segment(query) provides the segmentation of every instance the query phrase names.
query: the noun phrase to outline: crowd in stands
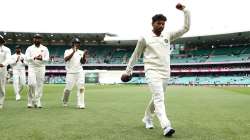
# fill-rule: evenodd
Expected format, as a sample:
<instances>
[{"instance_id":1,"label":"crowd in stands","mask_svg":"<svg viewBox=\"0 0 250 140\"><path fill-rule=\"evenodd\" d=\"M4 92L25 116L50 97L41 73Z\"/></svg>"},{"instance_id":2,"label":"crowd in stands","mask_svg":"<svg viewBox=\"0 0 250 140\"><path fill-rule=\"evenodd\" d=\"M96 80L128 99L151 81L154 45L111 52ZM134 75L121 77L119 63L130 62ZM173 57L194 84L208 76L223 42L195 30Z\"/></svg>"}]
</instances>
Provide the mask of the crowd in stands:
<instances>
[{"instance_id":1,"label":"crowd in stands","mask_svg":"<svg viewBox=\"0 0 250 140\"><path fill-rule=\"evenodd\" d=\"M250 45L240 45L242 46L230 47L217 47L196 48L184 51L180 51L180 53L171 55L171 64L186 63L200 63L223 62L246 62L250 60ZM134 47L118 47L106 46L102 47L98 46L93 46L85 48L89 50L89 54L87 64L127 64L131 55L133 51ZM235 84L239 83L241 84L250 83L248 76L201 76L180 76L178 77L173 77L170 81L171 84L222 84ZM225 65L227 66L219 65L201 65L198 67L191 67L187 65L183 65L180 67L174 67L172 70L176 72L181 71L191 71L189 72L198 71L219 71L237 69L250 69L250 66L242 64L243 65ZM63 59L64 51L69 48L66 46L48 46L50 53L50 64L64 64L64 57ZM65 83L65 76L46 75L46 83ZM134 77L129 83L146 83L145 77ZM137 63L142 64L144 59L140 58ZM21 46L24 51L26 46ZM13 46L9 48L14 48Z\"/></svg>"},{"instance_id":2,"label":"crowd in stands","mask_svg":"<svg viewBox=\"0 0 250 140\"><path fill-rule=\"evenodd\" d=\"M63 84L61 83L65 84L66 83L65 80L65 76L57 75L46 75L45 78L45 83L50 84Z\"/></svg>"},{"instance_id":3,"label":"crowd in stands","mask_svg":"<svg viewBox=\"0 0 250 140\"><path fill-rule=\"evenodd\" d=\"M250 59L250 44L246 43L246 44L224 45L217 47L213 46L209 47L210 46L198 47L191 47L185 50L182 50L180 54L171 56L172 60L172 63L202 63L219 62L223 62L242 61L249 61Z\"/></svg>"},{"instance_id":4,"label":"crowd in stands","mask_svg":"<svg viewBox=\"0 0 250 140\"><path fill-rule=\"evenodd\" d=\"M236 75L227 75L229 76L223 75L211 75L203 76L199 75L195 76L172 76L169 82L170 85L249 85L250 81L250 77L247 75L238 75L234 74ZM45 83L50 84L64 84L65 82L65 76L56 76L50 75L52 76L46 76L45 79ZM145 77L133 77L131 81L130 81L127 83L134 84L145 84L146 82L146 81Z\"/></svg>"},{"instance_id":5,"label":"crowd in stands","mask_svg":"<svg viewBox=\"0 0 250 140\"><path fill-rule=\"evenodd\" d=\"M169 80L169 84L174 85L249 85L250 81L250 77L247 75L241 76L243 75L231 75L227 76L223 75L219 75L215 76L216 75L200 76L201 75L193 76L184 76L172 77L170 81Z\"/></svg>"},{"instance_id":6,"label":"crowd in stands","mask_svg":"<svg viewBox=\"0 0 250 140\"><path fill-rule=\"evenodd\" d=\"M172 64L179 63L201 63L222 62L247 61L250 61L250 47L245 45L242 46L238 47L233 47L227 48L229 47L209 48L196 48L192 50L189 50L183 51L179 54L175 54L171 55L171 62ZM89 58L87 62L89 64L127 64L131 55L132 55L133 50L134 49L130 47L126 48L119 48L110 46L108 47L99 47L95 46L93 47L86 47L89 51ZM51 57L51 64L63 64L64 62L63 58L63 54L65 47L63 47L55 49L57 47L53 47L53 49L50 49ZM143 61L144 60L140 59L139 59L137 63L142 65Z\"/></svg>"}]
</instances>

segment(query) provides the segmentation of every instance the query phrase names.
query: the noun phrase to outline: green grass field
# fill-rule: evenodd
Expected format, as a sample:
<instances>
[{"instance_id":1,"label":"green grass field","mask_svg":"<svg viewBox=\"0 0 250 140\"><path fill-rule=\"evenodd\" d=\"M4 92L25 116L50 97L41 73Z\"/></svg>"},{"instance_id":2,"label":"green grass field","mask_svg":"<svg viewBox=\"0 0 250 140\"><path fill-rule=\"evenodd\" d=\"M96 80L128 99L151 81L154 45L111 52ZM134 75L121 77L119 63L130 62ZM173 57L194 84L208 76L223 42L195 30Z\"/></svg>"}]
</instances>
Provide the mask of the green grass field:
<instances>
[{"instance_id":1,"label":"green grass field","mask_svg":"<svg viewBox=\"0 0 250 140\"><path fill-rule=\"evenodd\" d=\"M71 94L69 107L63 108L61 102L61 97L64 85L45 85L44 89L43 104L44 108L40 109L29 109L25 107L27 102L26 95L27 88L23 93L21 101L17 102L14 97L12 86L8 85L4 109L0 111L0 140L94 140L161 140L165 139L178 140L250 140L250 88L245 88L229 87L225 88L213 87L169 87L166 99L168 116L172 122L172 124L176 131L175 135L171 138L164 137L158 121L156 117L154 119L155 129L150 130L146 130L141 120L143 116L145 108L151 96L147 86L137 85L86 85L86 95L85 99L87 107L85 110L76 109L76 93Z\"/></svg>"}]
</instances>

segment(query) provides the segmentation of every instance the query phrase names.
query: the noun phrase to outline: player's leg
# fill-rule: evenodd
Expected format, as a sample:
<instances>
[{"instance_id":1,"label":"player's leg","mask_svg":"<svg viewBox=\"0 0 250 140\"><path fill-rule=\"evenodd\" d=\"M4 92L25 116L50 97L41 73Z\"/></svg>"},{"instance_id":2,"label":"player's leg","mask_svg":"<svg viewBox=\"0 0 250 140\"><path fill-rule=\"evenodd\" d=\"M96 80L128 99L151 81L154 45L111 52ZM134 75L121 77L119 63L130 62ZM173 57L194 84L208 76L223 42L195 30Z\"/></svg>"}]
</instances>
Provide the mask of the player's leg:
<instances>
[{"instance_id":1,"label":"player's leg","mask_svg":"<svg viewBox=\"0 0 250 140\"><path fill-rule=\"evenodd\" d=\"M145 124L145 127L148 129L152 129L154 127L153 122L153 114L155 109L153 100L153 96L150 100L150 101L146 108L145 113L145 114L142 120Z\"/></svg>"},{"instance_id":2,"label":"player's leg","mask_svg":"<svg viewBox=\"0 0 250 140\"><path fill-rule=\"evenodd\" d=\"M85 107L85 103L84 99L85 93L85 86L84 88L85 80L85 74L83 73L79 73L77 77L78 78L77 81L77 107L81 109L84 109Z\"/></svg>"},{"instance_id":3,"label":"player's leg","mask_svg":"<svg viewBox=\"0 0 250 140\"><path fill-rule=\"evenodd\" d=\"M20 100L19 89L19 72L18 74L17 70L13 70L13 86L16 98L17 101Z\"/></svg>"},{"instance_id":4,"label":"player's leg","mask_svg":"<svg viewBox=\"0 0 250 140\"><path fill-rule=\"evenodd\" d=\"M26 75L25 70L21 70L20 73L19 81L20 79L19 83L20 87L19 85L19 95L21 95L21 93L26 84Z\"/></svg>"},{"instance_id":5,"label":"player's leg","mask_svg":"<svg viewBox=\"0 0 250 140\"><path fill-rule=\"evenodd\" d=\"M65 86L62 100L63 104L64 107L68 106L69 97L72 89L73 89L74 85L76 80L74 75L76 74L71 74L67 73L66 76L66 84Z\"/></svg>"},{"instance_id":6,"label":"player's leg","mask_svg":"<svg viewBox=\"0 0 250 140\"><path fill-rule=\"evenodd\" d=\"M153 78L149 80L148 84L153 96L153 100L155 109L155 113L160 122L161 127L164 129L164 136L165 134L166 136L165 130L167 129L167 131L166 132L171 131L172 131L171 124L168 118L167 117L165 109L164 96L164 83L165 83L163 79L158 79L154 78L153 80Z\"/></svg>"},{"instance_id":7,"label":"player's leg","mask_svg":"<svg viewBox=\"0 0 250 140\"><path fill-rule=\"evenodd\" d=\"M153 122L153 114L155 110L153 99L153 94L152 97L149 102L149 103L146 108L145 113L145 114L142 120L143 122L144 124L145 122L145 127L148 129L152 129L154 127ZM149 78L147 78L146 79L149 83Z\"/></svg>"},{"instance_id":8,"label":"player's leg","mask_svg":"<svg viewBox=\"0 0 250 140\"><path fill-rule=\"evenodd\" d=\"M77 107L81 109L84 109L85 107L85 103L84 98L85 94L85 90L84 83L83 85L79 85L77 88Z\"/></svg>"},{"instance_id":9,"label":"player's leg","mask_svg":"<svg viewBox=\"0 0 250 140\"><path fill-rule=\"evenodd\" d=\"M36 78L37 76L36 81L37 79L36 84L37 82L36 89L36 93L37 93L35 97L36 97L36 104L38 108L42 108L41 97L42 99L43 92L43 88L45 77L45 68L42 68L37 71L36 72Z\"/></svg>"},{"instance_id":10,"label":"player's leg","mask_svg":"<svg viewBox=\"0 0 250 140\"><path fill-rule=\"evenodd\" d=\"M36 77L35 72L33 68L29 67L28 70L28 88L29 86L28 93L28 105L27 103L28 108L30 108L34 106L35 102L35 94L36 90L35 92L36 86Z\"/></svg>"},{"instance_id":11,"label":"player's leg","mask_svg":"<svg viewBox=\"0 0 250 140\"><path fill-rule=\"evenodd\" d=\"M155 110L153 99L153 95L152 98L150 100L148 105L147 106L145 113L145 117L152 118L153 115Z\"/></svg>"},{"instance_id":12,"label":"player's leg","mask_svg":"<svg viewBox=\"0 0 250 140\"><path fill-rule=\"evenodd\" d=\"M164 135L167 136L173 136L171 135L176 132L175 131L171 126L172 125L169 126L164 128ZM163 79L163 90L165 94L166 92L168 83L168 79ZM167 117L167 114L166 115Z\"/></svg>"},{"instance_id":13,"label":"player's leg","mask_svg":"<svg viewBox=\"0 0 250 140\"><path fill-rule=\"evenodd\" d=\"M1 72L0 75L1 76L0 81L0 109L4 108L3 107L5 96L5 90L6 78L5 74L6 76L6 72Z\"/></svg>"}]
</instances>

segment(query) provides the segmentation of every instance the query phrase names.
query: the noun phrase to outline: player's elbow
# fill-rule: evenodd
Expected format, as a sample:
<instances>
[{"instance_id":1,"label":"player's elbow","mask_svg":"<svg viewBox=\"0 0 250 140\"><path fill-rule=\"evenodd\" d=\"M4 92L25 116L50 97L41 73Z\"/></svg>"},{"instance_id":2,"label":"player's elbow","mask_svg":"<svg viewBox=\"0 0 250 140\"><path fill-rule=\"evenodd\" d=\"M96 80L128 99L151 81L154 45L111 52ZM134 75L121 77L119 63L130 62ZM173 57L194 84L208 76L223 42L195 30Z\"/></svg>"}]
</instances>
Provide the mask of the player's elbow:
<instances>
[{"instance_id":1,"label":"player's elbow","mask_svg":"<svg viewBox=\"0 0 250 140\"><path fill-rule=\"evenodd\" d=\"M81 59L81 63L84 64L86 63L86 59Z\"/></svg>"},{"instance_id":2,"label":"player's elbow","mask_svg":"<svg viewBox=\"0 0 250 140\"><path fill-rule=\"evenodd\" d=\"M189 25L185 25L187 26L184 26L184 33L188 32L190 30L190 26Z\"/></svg>"}]
</instances>

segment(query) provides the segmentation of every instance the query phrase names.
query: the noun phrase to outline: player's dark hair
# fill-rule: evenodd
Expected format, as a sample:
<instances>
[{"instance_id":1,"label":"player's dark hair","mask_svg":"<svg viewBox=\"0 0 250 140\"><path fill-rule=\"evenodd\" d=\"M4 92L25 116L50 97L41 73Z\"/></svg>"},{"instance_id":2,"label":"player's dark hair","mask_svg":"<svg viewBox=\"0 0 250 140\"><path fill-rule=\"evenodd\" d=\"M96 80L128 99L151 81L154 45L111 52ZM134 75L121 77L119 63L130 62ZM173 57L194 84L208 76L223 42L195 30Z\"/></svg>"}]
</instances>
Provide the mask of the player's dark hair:
<instances>
[{"instance_id":1,"label":"player's dark hair","mask_svg":"<svg viewBox=\"0 0 250 140\"><path fill-rule=\"evenodd\" d=\"M168 19L162 14L157 14L153 16L152 19L152 23L156 22L157 21L166 21Z\"/></svg>"}]
</instances>

